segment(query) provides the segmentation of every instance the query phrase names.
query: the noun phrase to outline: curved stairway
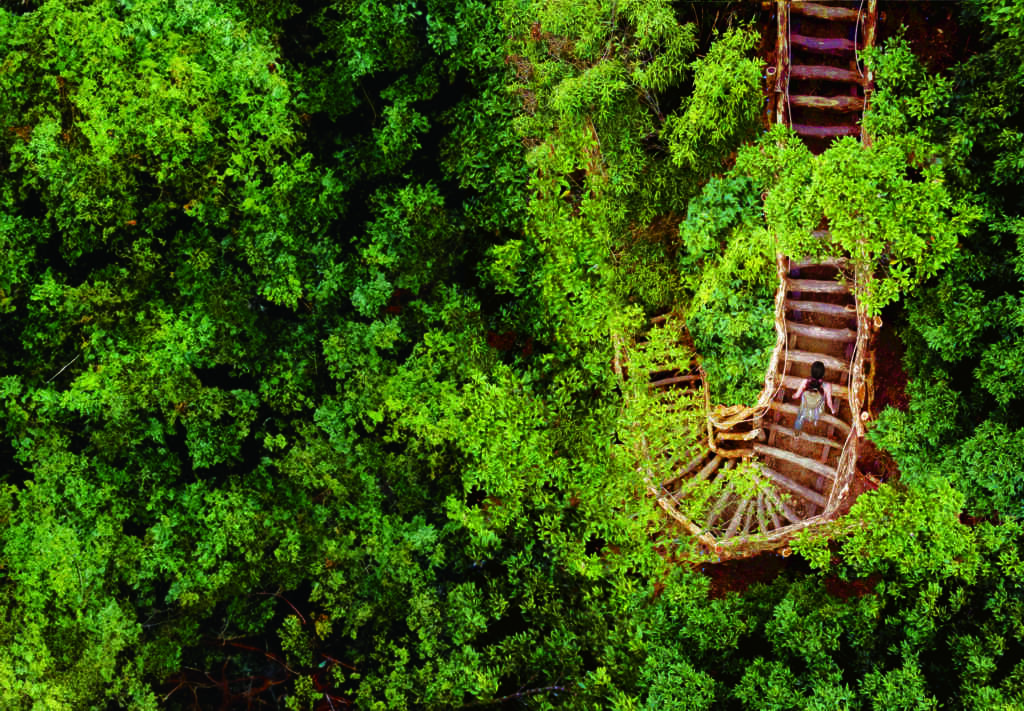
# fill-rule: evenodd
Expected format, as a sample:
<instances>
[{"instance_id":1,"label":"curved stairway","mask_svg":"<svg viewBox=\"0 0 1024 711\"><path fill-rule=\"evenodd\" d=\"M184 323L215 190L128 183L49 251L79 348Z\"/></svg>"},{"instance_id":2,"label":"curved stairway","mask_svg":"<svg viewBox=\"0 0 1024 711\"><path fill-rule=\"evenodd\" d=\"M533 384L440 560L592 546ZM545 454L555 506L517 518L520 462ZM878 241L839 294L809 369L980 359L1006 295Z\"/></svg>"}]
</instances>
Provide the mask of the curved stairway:
<instances>
[{"instance_id":1,"label":"curved stairway","mask_svg":"<svg viewBox=\"0 0 1024 711\"><path fill-rule=\"evenodd\" d=\"M777 256L779 283L775 301L776 343L758 402L754 406L711 407L697 360L661 366L650 370L649 390L703 390L707 415L706 435L681 452L652 451L647 441L636 454L650 495L707 551L724 560L784 547L800 530L835 519L845 504L855 471L858 438L863 435L864 405L871 378L867 349L871 324L857 302L853 286L870 278L864 267L839 259L813 263ZM858 68L854 49L874 43L876 1L827 4L776 0L778 26L775 121L791 124L813 150L823 150L833 137L860 134L859 120L871 89L871 74ZM824 364L837 414L824 413L817 425L807 424L799 436L793 427L799 404L791 397L817 360ZM615 361L617 373L626 378L630 349L619 347ZM652 318L652 326L664 327L667 316ZM664 408L666 419L674 414L674 404ZM651 463L669 461L669 469ZM815 234L827 240L827 229Z\"/></svg>"}]
</instances>

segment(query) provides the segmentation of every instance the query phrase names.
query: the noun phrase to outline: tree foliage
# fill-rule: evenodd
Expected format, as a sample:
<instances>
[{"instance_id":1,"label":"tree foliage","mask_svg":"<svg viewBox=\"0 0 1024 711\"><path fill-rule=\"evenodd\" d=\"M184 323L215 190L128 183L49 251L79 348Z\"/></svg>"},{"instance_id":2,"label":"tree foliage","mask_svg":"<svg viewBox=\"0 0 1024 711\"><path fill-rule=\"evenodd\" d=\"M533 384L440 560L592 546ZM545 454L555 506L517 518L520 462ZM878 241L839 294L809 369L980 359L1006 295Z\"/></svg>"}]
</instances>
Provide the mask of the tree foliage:
<instances>
[{"instance_id":1,"label":"tree foliage","mask_svg":"<svg viewBox=\"0 0 1024 711\"><path fill-rule=\"evenodd\" d=\"M0 705L4 708L456 708L470 704L538 708L853 708L1010 707L1024 703L1020 506L1020 236L1018 148L1020 15L1012 1L967 3L964 14L985 44L948 78L928 75L899 41L871 58L880 82L869 117L878 139L869 151L842 141L818 158L777 132L752 145L762 100L752 9L650 0L481 4L475 0L323 2L43 0L0 9L0 254L0 587ZM883 414L872 435L899 460L903 482L863 497L835 531L836 544L810 538L797 546L808 563L736 595L678 559L690 546L651 505L638 453L647 445L688 458L704 431L702 403L678 390L668 419L643 375L696 350L722 402L748 402L758 391L770 342L775 250L813 252L808 236L825 218L839 247L881 265L876 307L903 296L911 408ZM668 327L651 330L624 383L612 373L613 341L637 336L650 314L672 310ZM693 497L694 516L717 493L708 486Z\"/></svg>"}]
</instances>

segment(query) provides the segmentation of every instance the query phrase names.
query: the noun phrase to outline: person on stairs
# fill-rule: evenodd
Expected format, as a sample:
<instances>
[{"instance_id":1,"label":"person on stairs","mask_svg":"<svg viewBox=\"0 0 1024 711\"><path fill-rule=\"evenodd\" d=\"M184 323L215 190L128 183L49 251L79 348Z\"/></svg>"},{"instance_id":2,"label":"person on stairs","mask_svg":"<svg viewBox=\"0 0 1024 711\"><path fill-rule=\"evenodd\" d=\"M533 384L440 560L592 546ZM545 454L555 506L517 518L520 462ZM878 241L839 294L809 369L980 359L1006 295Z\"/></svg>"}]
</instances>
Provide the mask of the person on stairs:
<instances>
[{"instance_id":1,"label":"person on stairs","mask_svg":"<svg viewBox=\"0 0 1024 711\"><path fill-rule=\"evenodd\" d=\"M815 361L811 367L811 377L804 380L794 394L792 399L800 399L800 405L794 427L797 432L801 434L803 425L807 421L817 424L824 405L828 406L834 416L838 410L833 402L830 383L824 382L825 366L821 361Z\"/></svg>"}]
</instances>

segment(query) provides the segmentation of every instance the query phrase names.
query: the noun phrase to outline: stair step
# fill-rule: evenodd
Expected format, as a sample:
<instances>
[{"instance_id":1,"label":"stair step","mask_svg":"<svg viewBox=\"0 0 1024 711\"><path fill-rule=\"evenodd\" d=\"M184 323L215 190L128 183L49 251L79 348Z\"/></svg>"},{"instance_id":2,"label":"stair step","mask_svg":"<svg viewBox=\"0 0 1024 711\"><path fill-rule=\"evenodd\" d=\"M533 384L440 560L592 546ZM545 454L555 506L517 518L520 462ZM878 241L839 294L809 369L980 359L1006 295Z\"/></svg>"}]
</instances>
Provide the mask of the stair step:
<instances>
[{"instance_id":1,"label":"stair step","mask_svg":"<svg viewBox=\"0 0 1024 711\"><path fill-rule=\"evenodd\" d=\"M739 502L725 533L724 538L730 538L735 535L745 512L750 502L748 499L744 499Z\"/></svg>"},{"instance_id":2,"label":"stair step","mask_svg":"<svg viewBox=\"0 0 1024 711\"><path fill-rule=\"evenodd\" d=\"M781 512L786 519L792 523L796 523L800 521L800 517L795 514L785 501L781 499L777 491L773 488L769 488L765 493L767 497L773 505L770 512L776 527L777 528L782 527L776 512ZM762 471L765 471L765 467L761 466Z\"/></svg>"},{"instance_id":3,"label":"stair step","mask_svg":"<svg viewBox=\"0 0 1024 711\"><path fill-rule=\"evenodd\" d=\"M699 375L682 375L680 376L675 376L650 382L650 387L653 388L666 387L674 384L683 383L688 383L701 380Z\"/></svg>"},{"instance_id":4,"label":"stair step","mask_svg":"<svg viewBox=\"0 0 1024 711\"><path fill-rule=\"evenodd\" d=\"M707 479L710 474L717 470L723 459L723 458L720 454L716 454L714 458L705 465L696 476L693 480L700 481Z\"/></svg>"},{"instance_id":5,"label":"stair step","mask_svg":"<svg viewBox=\"0 0 1024 711\"><path fill-rule=\"evenodd\" d=\"M815 18L836 21L842 21L855 22L858 18L858 11L854 9L850 8L828 5L815 2L795 1L791 3L791 12Z\"/></svg>"},{"instance_id":6,"label":"stair step","mask_svg":"<svg viewBox=\"0 0 1024 711\"><path fill-rule=\"evenodd\" d=\"M812 364L816 361L821 361L826 368L842 372L848 372L849 366L848 362L830 355L800 350L789 350L786 354L787 360L807 364Z\"/></svg>"},{"instance_id":7,"label":"stair step","mask_svg":"<svg viewBox=\"0 0 1024 711\"><path fill-rule=\"evenodd\" d=\"M807 470L834 480L836 475L835 469L819 462L815 459L798 455L783 449L762 444L756 443L753 448L755 452L763 456L767 456L793 464Z\"/></svg>"},{"instance_id":8,"label":"stair step","mask_svg":"<svg viewBox=\"0 0 1024 711\"><path fill-rule=\"evenodd\" d=\"M819 421L823 423L837 428L846 436L850 431L850 425L838 418L828 413L823 412L820 417ZM780 402L772 400L769 404L770 409L793 416L797 415L799 408L796 404L791 404L787 402Z\"/></svg>"},{"instance_id":9,"label":"stair step","mask_svg":"<svg viewBox=\"0 0 1024 711\"><path fill-rule=\"evenodd\" d=\"M857 71L828 66L816 65L792 65L790 69L790 79L799 79L814 80L861 84L865 81Z\"/></svg>"},{"instance_id":10,"label":"stair step","mask_svg":"<svg viewBox=\"0 0 1024 711\"><path fill-rule=\"evenodd\" d=\"M799 311L823 314L833 316L844 318L856 318L856 312L853 305L843 305L817 301L796 300L786 299L785 304L787 311Z\"/></svg>"},{"instance_id":11,"label":"stair step","mask_svg":"<svg viewBox=\"0 0 1024 711\"><path fill-rule=\"evenodd\" d=\"M704 461L708 453L706 449L702 448L697 455L684 466L673 471L673 476L662 483L662 486L667 489L671 488L676 483L696 470L699 465Z\"/></svg>"},{"instance_id":12,"label":"stair step","mask_svg":"<svg viewBox=\"0 0 1024 711\"><path fill-rule=\"evenodd\" d=\"M809 292L818 293L841 294L849 293L849 287L844 283L833 280L796 279L788 277L786 279L786 290L789 292Z\"/></svg>"},{"instance_id":13,"label":"stair step","mask_svg":"<svg viewBox=\"0 0 1024 711\"><path fill-rule=\"evenodd\" d=\"M758 496L756 504L756 512L760 533L767 533L770 529L767 518L764 501L765 497L764 493L762 491Z\"/></svg>"},{"instance_id":14,"label":"stair step","mask_svg":"<svg viewBox=\"0 0 1024 711\"><path fill-rule=\"evenodd\" d=\"M740 530L740 534L745 536L749 533L755 518L756 512L756 503L754 500L750 500L746 514L744 517L743 523Z\"/></svg>"},{"instance_id":15,"label":"stair step","mask_svg":"<svg viewBox=\"0 0 1024 711\"><path fill-rule=\"evenodd\" d=\"M805 379L803 378L788 375L782 377L781 382L784 387L795 391ZM839 399L847 399L849 394L849 389L845 386L832 383L831 386L832 395L834 400Z\"/></svg>"},{"instance_id":16,"label":"stair step","mask_svg":"<svg viewBox=\"0 0 1024 711\"><path fill-rule=\"evenodd\" d=\"M844 444L824 437L802 433L801 439L812 444L819 444L841 450ZM775 432L795 438L797 434L796 430L772 423L766 423L765 427L775 431Z\"/></svg>"},{"instance_id":17,"label":"stair step","mask_svg":"<svg viewBox=\"0 0 1024 711\"><path fill-rule=\"evenodd\" d=\"M792 124L792 127L797 134L803 136L817 138L828 138L844 136L858 136L862 133L859 125L819 126L799 124Z\"/></svg>"},{"instance_id":18,"label":"stair step","mask_svg":"<svg viewBox=\"0 0 1024 711\"><path fill-rule=\"evenodd\" d=\"M830 267L840 269L847 267L849 264L849 259L841 257L832 257L828 258L804 259L798 260L794 259L790 259L790 267L800 269L811 267Z\"/></svg>"},{"instance_id":19,"label":"stair step","mask_svg":"<svg viewBox=\"0 0 1024 711\"><path fill-rule=\"evenodd\" d=\"M787 320L786 325L787 331L794 334L811 338L843 342L855 341L857 337L857 332L846 328L832 328L820 326L807 325Z\"/></svg>"},{"instance_id":20,"label":"stair step","mask_svg":"<svg viewBox=\"0 0 1024 711\"><path fill-rule=\"evenodd\" d=\"M793 481L781 474L769 468L762 465L761 470L767 477L780 486L822 508L827 505L827 499L819 493L801 485ZM793 520L788 512L786 517Z\"/></svg>"},{"instance_id":21,"label":"stair step","mask_svg":"<svg viewBox=\"0 0 1024 711\"><path fill-rule=\"evenodd\" d=\"M709 512L705 520L705 530L710 530L712 526L726 507L728 500L732 494L735 487L735 481L729 481L724 490Z\"/></svg>"},{"instance_id":22,"label":"stair step","mask_svg":"<svg viewBox=\"0 0 1024 711\"><path fill-rule=\"evenodd\" d=\"M854 96L834 96L828 97L812 95L790 95L789 100L791 106L823 110L839 112L850 112L861 111L864 106L864 99Z\"/></svg>"},{"instance_id":23,"label":"stair step","mask_svg":"<svg viewBox=\"0 0 1024 711\"><path fill-rule=\"evenodd\" d=\"M854 52L855 46L853 41L845 38L829 37L818 37L795 34L791 34L790 39L792 46L797 47L813 52L830 54L837 53Z\"/></svg>"}]
</instances>

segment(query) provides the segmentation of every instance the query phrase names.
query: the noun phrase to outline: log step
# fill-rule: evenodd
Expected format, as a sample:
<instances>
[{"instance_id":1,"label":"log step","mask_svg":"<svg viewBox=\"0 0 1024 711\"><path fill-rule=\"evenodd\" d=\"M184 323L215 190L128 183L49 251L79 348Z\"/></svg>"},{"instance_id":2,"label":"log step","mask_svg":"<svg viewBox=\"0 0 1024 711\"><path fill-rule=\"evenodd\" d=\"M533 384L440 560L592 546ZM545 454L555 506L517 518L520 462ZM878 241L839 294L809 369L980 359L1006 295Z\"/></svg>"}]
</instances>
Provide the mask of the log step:
<instances>
[{"instance_id":1,"label":"log step","mask_svg":"<svg viewBox=\"0 0 1024 711\"><path fill-rule=\"evenodd\" d=\"M850 425L838 418L824 411L819 418L819 422L835 427L841 431L845 436L849 434L850 430ZM799 409L798 405L773 400L769 404L770 409L796 417Z\"/></svg>"},{"instance_id":2,"label":"log step","mask_svg":"<svg viewBox=\"0 0 1024 711\"><path fill-rule=\"evenodd\" d=\"M833 328L818 326L807 325L786 320L786 325L787 331L794 334L811 338L834 341L847 342L855 341L857 337L856 331L845 328Z\"/></svg>"},{"instance_id":3,"label":"log step","mask_svg":"<svg viewBox=\"0 0 1024 711\"><path fill-rule=\"evenodd\" d=\"M705 530L710 530L713 523L715 522L726 507L728 500L732 494L735 487L735 482L729 481L719 498L715 503L709 513L705 521Z\"/></svg>"},{"instance_id":4,"label":"log step","mask_svg":"<svg viewBox=\"0 0 1024 711\"><path fill-rule=\"evenodd\" d=\"M767 533L770 529L767 519L765 508L764 499L765 497L762 491L758 496L756 504L756 512L760 533Z\"/></svg>"},{"instance_id":5,"label":"log step","mask_svg":"<svg viewBox=\"0 0 1024 711\"><path fill-rule=\"evenodd\" d=\"M790 267L800 269L810 267L818 267L822 266L840 269L847 267L849 264L849 259L841 257L830 257L832 258L810 259L802 259L800 260L790 259Z\"/></svg>"},{"instance_id":6,"label":"log step","mask_svg":"<svg viewBox=\"0 0 1024 711\"><path fill-rule=\"evenodd\" d=\"M809 95L791 95L789 99L791 106L839 112L850 112L861 111L864 106L864 101L861 97L849 96L838 96L828 97Z\"/></svg>"},{"instance_id":7,"label":"log step","mask_svg":"<svg viewBox=\"0 0 1024 711\"><path fill-rule=\"evenodd\" d=\"M842 442L838 442L824 437L802 433L802 440L806 441L812 444L819 444L833 448L840 449L844 446ZM778 433L786 435L794 439L798 433L794 430L774 423L769 423L764 426Z\"/></svg>"},{"instance_id":8,"label":"log step","mask_svg":"<svg viewBox=\"0 0 1024 711\"><path fill-rule=\"evenodd\" d=\"M812 364L816 361L821 361L826 368L842 372L848 372L850 364L846 361L829 355L799 350L789 350L785 357L789 360L805 364Z\"/></svg>"},{"instance_id":9,"label":"log step","mask_svg":"<svg viewBox=\"0 0 1024 711\"><path fill-rule=\"evenodd\" d=\"M782 384L784 387L795 391L805 379L800 377L786 375L782 377ZM832 395L834 399L847 399L849 394L848 387L832 383L831 386Z\"/></svg>"},{"instance_id":10,"label":"log step","mask_svg":"<svg viewBox=\"0 0 1024 711\"><path fill-rule=\"evenodd\" d=\"M859 136L861 132L860 126L856 125L822 126L799 124L793 123L792 127L797 134L802 136L816 138L830 138L844 136Z\"/></svg>"},{"instance_id":11,"label":"log step","mask_svg":"<svg viewBox=\"0 0 1024 711\"><path fill-rule=\"evenodd\" d=\"M700 452L690 461L683 467L675 471L673 476L669 479L663 482L662 486L669 490L675 483L691 474L704 460L709 452L702 448Z\"/></svg>"},{"instance_id":12,"label":"log step","mask_svg":"<svg viewBox=\"0 0 1024 711\"><path fill-rule=\"evenodd\" d=\"M765 466L761 466L761 471L776 484L822 508L826 506L827 502L826 498L819 493L801 485L793 481L781 474ZM789 513L785 513L786 517L794 520ZM784 507L783 512L787 511Z\"/></svg>"},{"instance_id":13,"label":"log step","mask_svg":"<svg viewBox=\"0 0 1024 711\"><path fill-rule=\"evenodd\" d=\"M839 294L845 294L849 293L849 286L839 281L829 280L796 279L787 277L786 280L786 288L787 292L805 292Z\"/></svg>"},{"instance_id":14,"label":"log step","mask_svg":"<svg viewBox=\"0 0 1024 711\"><path fill-rule=\"evenodd\" d=\"M853 305L842 305L816 301L796 300L786 299L785 306L787 311L800 311L816 313L845 318L856 318L857 314Z\"/></svg>"},{"instance_id":15,"label":"log step","mask_svg":"<svg viewBox=\"0 0 1024 711\"><path fill-rule=\"evenodd\" d=\"M730 538L735 535L745 512L750 502L748 499L744 499L739 502L725 533L724 538Z\"/></svg>"},{"instance_id":16,"label":"log step","mask_svg":"<svg viewBox=\"0 0 1024 711\"><path fill-rule=\"evenodd\" d=\"M717 455L700 470L694 479L697 481L705 480L712 473L716 470L723 460L723 457L719 454L715 454Z\"/></svg>"},{"instance_id":17,"label":"log step","mask_svg":"<svg viewBox=\"0 0 1024 711\"><path fill-rule=\"evenodd\" d=\"M858 18L858 11L854 9L850 8L827 5L814 2L793 1L791 5L791 12L807 16L826 20L855 22Z\"/></svg>"},{"instance_id":18,"label":"log step","mask_svg":"<svg viewBox=\"0 0 1024 711\"><path fill-rule=\"evenodd\" d=\"M740 531L741 535L745 535L749 534L752 525L756 514L756 510L755 501L750 500L744 520Z\"/></svg>"},{"instance_id":19,"label":"log step","mask_svg":"<svg viewBox=\"0 0 1024 711\"><path fill-rule=\"evenodd\" d=\"M838 53L852 53L855 49L854 41L844 38L806 36L797 34L791 34L790 39L792 46L801 48L812 52L829 54Z\"/></svg>"},{"instance_id":20,"label":"log step","mask_svg":"<svg viewBox=\"0 0 1024 711\"><path fill-rule=\"evenodd\" d=\"M788 462L792 464L830 479L834 480L836 476L836 470L814 459L795 454L786 450L762 444L756 443L753 446L755 452L764 456L772 457L779 460Z\"/></svg>"},{"instance_id":21,"label":"log step","mask_svg":"<svg viewBox=\"0 0 1024 711\"><path fill-rule=\"evenodd\" d=\"M796 523L801 520L781 498L774 488L770 488L765 492L768 499L770 499L773 505L771 513L776 528L780 528L781 524L776 513L778 510L790 523ZM762 467L762 473L766 469Z\"/></svg>"},{"instance_id":22,"label":"log step","mask_svg":"<svg viewBox=\"0 0 1024 711\"><path fill-rule=\"evenodd\" d=\"M694 382L699 380L701 376L695 375L681 375L662 379L650 382L650 387L653 388L666 387L674 384Z\"/></svg>"},{"instance_id":23,"label":"log step","mask_svg":"<svg viewBox=\"0 0 1024 711\"><path fill-rule=\"evenodd\" d=\"M790 79L800 79L862 84L864 80L857 71L821 65L793 65L790 69Z\"/></svg>"}]
</instances>

